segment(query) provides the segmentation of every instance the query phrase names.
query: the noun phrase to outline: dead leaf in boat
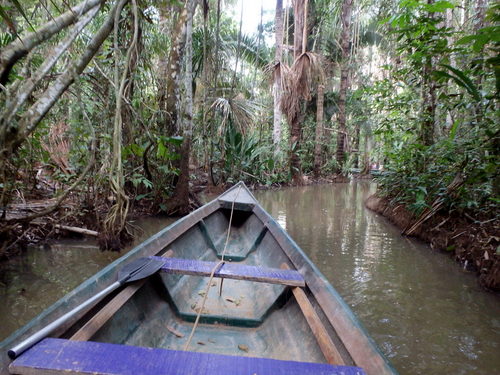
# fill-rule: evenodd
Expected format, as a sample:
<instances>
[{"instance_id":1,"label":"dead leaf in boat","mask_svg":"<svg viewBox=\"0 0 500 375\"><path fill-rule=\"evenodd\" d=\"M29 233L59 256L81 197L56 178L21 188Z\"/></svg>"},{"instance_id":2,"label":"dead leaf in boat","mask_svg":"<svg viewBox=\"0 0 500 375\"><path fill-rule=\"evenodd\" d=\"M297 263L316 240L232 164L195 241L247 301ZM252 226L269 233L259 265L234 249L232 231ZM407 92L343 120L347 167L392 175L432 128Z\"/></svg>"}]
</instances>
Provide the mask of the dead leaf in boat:
<instances>
[{"instance_id":1,"label":"dead leaf in boat","mask_svg":"<svg viewBox=\"0 0 500 375\"><path fill-rule=\"evenodd\" d=\"M191 304L191 309L196 310L197 305L196 301L195 303Z\"/></svg>"},{"instance_id":2,"label":"dead leaf in boat","mask_svg":"<svg viewBox=\"0 0 500 375\"><path fill-rule=\"evenodd\" d=\"M176 330L172 327L167 325L166 327L169 332L170 332L179 338L185 337L183 336L185 335Z\"/></svg>"},{"instance_id":3,"label":"dead leaf in boat","mask_svg":"<svg viewBox=\"0 0 500 375\"><path fill-rule=\"evenodd\" d=\"M198 341L197 344L200 345L206 345L204 342L200 341Z\"/></svg>"},{"instance_id":4,"label":"dead leaf in boat","mask_svg":"<svg viewBox=\"0 0 500 375\"><path fill-rule=\"evenodd\" d=\"M242 351L247 352L249 351L249 347L248 346L243 344L239 344L238 346L238 350L239 349Z\"/></svg>"},{"instance_id":5,"label":"dead leaf in boat","mask_svg":"<svg viewBox=\"0 0 500 375\"><path fill-rule=\"evenodd\" d=\"M216 281L212 281L211 285L212 287L217 285L217 282Z\"/></svg>"},{"instance_id":6,"label":"dead leaf in boat","mask_svg":"<svg viewBox=\"0 0 500 375\"><path fill-rule=\"evenodd\" d=\"M203 297L204 295L205 297L205 291L199 291L198 294L199 295Z\"/></svg>"},{"instance_id":7,"label":"dead leaf in boat","mask_svg":"<svg viewBox=\"0 0 500 375\"><path fill-rule=\"evenodd\" d=\"M240 299L236 299L231 297L226 297L225 299L229 302L235 304L237 306L239 306L241 302L241 300Z\"/></svg>"}]
</instances>

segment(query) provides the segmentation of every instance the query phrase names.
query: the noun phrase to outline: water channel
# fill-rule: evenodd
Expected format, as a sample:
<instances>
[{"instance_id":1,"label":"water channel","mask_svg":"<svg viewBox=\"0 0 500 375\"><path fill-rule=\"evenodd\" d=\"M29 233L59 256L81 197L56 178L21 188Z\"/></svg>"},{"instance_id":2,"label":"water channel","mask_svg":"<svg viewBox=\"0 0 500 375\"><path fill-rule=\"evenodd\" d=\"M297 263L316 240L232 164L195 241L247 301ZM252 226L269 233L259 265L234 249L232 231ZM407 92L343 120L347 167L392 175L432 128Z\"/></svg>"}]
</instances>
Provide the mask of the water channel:
<instances>
[{"instance_id":1,"label":"water channel","mask_svg":"<svg viewBox=\"0 0 500 375\"><path fill-rule=\"evenodd\" d=\"M290 234L316 264L352 308L382 350L401 374L491 374L500 372L500 301L498 297L480 289L474 275L464 272L446 255L431 251L426 245L400 236L399 231L383 218L365 208L363 202L375 189L375 185L368 182L353 182L346 184L325 185L282 189L278 191L258 191L254 193L263 206ZM71 241L65 240L45 249L33 248L25 256L0 264L0 341L88 277L124 253L100 252L93 241ZM142 233L136 244L169 223L169 219L146 219L136 223Z\"/></svg>"}]
</instances>

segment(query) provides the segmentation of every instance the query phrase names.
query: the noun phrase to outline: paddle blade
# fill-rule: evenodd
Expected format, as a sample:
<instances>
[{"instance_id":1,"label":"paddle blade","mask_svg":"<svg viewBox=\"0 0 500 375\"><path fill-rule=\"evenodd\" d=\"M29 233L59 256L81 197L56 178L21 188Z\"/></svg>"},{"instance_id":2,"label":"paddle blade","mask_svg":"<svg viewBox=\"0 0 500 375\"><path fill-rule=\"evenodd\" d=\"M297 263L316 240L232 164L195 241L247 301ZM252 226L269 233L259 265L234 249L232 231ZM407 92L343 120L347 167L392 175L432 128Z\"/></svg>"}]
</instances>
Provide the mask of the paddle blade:
<instances>
[{"instance_id":1,"label":"paddle blade","mask_svg":"<svg viewBox=\"0 0 500 375\"><path fill-rule=\"evenodd\" d=\"M161 259L149 258L140 258L123 267L120 271L118 275L118 279L121 284L125 282L130 282L142 279L152 275L158 271L162 267L164 263Z\"/></svg>"}]
</instances>

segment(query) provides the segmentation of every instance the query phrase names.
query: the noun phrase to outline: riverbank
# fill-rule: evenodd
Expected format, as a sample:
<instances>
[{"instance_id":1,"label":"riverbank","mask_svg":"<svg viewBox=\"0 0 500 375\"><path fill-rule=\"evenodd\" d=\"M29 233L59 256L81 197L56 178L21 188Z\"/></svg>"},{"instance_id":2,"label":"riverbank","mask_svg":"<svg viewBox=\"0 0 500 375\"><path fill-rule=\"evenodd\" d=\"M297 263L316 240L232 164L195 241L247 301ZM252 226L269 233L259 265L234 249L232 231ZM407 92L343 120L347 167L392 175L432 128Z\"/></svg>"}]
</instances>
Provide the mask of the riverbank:
<instances>
[{"instance_id":1,"label":"riverbank","mask_svg":"<svg viewBox=\"0 0 500 375\"><path fill-rule=\"evenodd\" d=\"M498 219L474 218L469 215L439 211L427 220L423 222L412 232L412 236L428 243L432 249L448 253L462 266L464 270L477 273L481 286L495 292L500 292L500 253L499 249L500 237L498 230ZM404 205L391 203L389 199L373 194L365 202L366 207L382 215L403 231L415 223L417 219Z\"/></svg>"},{"instance_id":2,"label":"riverbank","mask_svg":"<svg viewBox=\"0 0 500 375\"><path fill-rule=\"evenodd\" d=\"M53 191L33 191L31 197L15 199L7 208L6 215L7 222L0 222L0 260L20 254L30 245L42 246L53 240L86 236L97 238L102 249L119 251L133 239L131 235L118 241L110 242L105 236L101 235L103 221L113 202L105 196L72 193L59 205ZM217 195L228 189L233 184L229 183L222 183L215 186L209 184L208 174L198 169L193 169L192 178L190 182L190 190L193 209L200 205L198 196L205 194L212 194ZM131 193L131 204L127 220L129 221L163 214L160 204L152 199L145 198L139 199ZM335 175L316 178L304 174L302 186L350 182L349 177ZM275 190L285 187L295 185L289 181L271 184L253 183L246 184L252 190ZM31 221L23 219L43 211L47 213ZM13 221L16 217L20 222ZM370 175L363 178L371 178Z\"/></svg>"}]
</instances>

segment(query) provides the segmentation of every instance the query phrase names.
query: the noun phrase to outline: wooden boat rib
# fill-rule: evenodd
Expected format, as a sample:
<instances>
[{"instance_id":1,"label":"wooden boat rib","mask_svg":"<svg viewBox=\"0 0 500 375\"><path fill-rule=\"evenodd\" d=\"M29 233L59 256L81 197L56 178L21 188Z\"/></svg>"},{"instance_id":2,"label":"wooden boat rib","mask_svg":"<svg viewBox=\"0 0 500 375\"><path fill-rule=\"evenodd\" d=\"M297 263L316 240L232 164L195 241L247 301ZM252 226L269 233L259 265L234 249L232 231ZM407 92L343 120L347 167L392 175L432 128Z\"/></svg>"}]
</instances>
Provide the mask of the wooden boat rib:
<instances>
[{"instance_id":1,"label":"wooden boat rib","mask_svg":"<svg viewBox=\"0 0 500 375\"><path fill-rule=\"evenodd\" d=\"M396 373L366 333L347 305L310 260L280 226L259 204L243 183L239 183L214 200L151 237L71 292L0 344L2 351L1 374L16 373L22 374L71 372L76 373L104 373L233 374L392 374ZM83 313L31 348L12 362L7 356L7 349L114 282L116 271L138 257L162 257L162 269L152 276L123 287L105 298L89 311ZM201 318L188 351L182 351L198 313ZM205 306L201 306L209 276L216 264L218 268L209 286ZM231 234L225 245L232 210ZM226 264L218 264L223 252ZM218 291L224 277L221 297Z\"/></svg>"}]
</instances>

